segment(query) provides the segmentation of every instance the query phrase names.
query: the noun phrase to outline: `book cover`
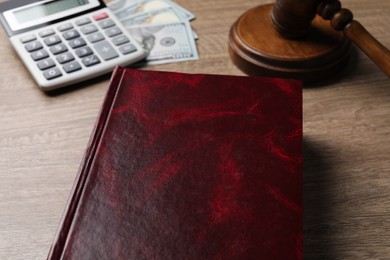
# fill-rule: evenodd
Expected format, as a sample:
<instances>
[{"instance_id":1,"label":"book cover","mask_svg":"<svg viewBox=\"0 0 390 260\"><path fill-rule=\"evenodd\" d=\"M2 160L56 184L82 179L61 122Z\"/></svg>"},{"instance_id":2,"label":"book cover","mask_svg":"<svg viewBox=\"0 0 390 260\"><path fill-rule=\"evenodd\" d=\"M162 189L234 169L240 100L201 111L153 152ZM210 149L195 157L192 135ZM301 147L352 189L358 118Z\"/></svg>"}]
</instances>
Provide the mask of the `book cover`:
<instances>
[{"instance_id":1,"label":"book cover","mask_svg":"<svg viewBox=\"0 0 390 260\"><path fill-rule=\"evenodd\" d=\"M256 77L212 75L132 70L118 67L113 74L108 91L81 165L58 231L47 259L302 259L302 88L299 81Z\"/></svg>"}]
</instances>

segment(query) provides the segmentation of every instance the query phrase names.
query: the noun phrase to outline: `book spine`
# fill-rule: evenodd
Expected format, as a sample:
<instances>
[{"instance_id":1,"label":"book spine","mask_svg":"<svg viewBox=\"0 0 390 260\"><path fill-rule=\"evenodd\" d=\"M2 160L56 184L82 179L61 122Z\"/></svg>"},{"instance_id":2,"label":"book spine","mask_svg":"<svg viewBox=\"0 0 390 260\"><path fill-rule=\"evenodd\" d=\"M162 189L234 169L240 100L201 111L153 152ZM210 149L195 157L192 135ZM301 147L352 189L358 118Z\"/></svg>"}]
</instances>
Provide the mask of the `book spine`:
<instances>
[{"instance_id":1,"label":"book spine","mask_svg":"<svg viewBox=\"0 0 390 260\"><path fill-rule=\"evenodd\" d=\"M47 259L54 260L61 259L62 253L67 240L68 234L72 224L75 213L83 191L86 180L88 177L91 165L97 149L104 129L109 117L110 111L120 84L124 71L122 67L117 67L113 72L104 102L99 113L86 150L78 171L75 181L72 188L61 220L59 226L48 255Z\"/></svg>"}]
</instances>

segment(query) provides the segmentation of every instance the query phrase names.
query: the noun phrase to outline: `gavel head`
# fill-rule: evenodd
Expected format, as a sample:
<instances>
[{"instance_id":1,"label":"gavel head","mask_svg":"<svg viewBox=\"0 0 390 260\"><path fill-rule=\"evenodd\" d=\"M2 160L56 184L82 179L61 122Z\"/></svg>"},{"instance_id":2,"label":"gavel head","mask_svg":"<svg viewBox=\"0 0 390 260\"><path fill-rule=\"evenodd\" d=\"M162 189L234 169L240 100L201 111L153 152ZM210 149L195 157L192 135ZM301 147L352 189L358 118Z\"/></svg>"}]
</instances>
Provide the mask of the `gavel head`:
<instances>
[{"instance_id":1,"label":"gavel head","mask_svg":"<svg viewBox=\"0 0 390 260\"><path fill-rule=\"evenodd\" d=\"M316 14L317 7L322 0L276 0L276 1L271 17L273 23L277 31L286 37L293 38L298 38L304 36L309 30L312 21Z\"/></svg>"}]
</instances>

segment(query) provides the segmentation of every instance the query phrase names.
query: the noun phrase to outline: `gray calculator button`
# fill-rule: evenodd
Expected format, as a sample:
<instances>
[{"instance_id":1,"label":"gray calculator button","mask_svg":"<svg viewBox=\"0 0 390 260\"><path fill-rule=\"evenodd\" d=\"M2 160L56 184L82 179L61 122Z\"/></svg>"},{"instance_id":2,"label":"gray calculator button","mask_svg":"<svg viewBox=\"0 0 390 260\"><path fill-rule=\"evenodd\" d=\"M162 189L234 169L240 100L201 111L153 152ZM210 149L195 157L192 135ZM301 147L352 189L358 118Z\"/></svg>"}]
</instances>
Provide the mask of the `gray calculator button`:
<instances>
[{"instance_id":1,"label":"gray calculator button","mask_svg":"<svg viewBox=\"0 0 390 260\"><path fill-rule=\"evenodd\" d=\"M50 36L44 39L44 41L47 46L51 46L57 44L61 42L61 38L60 40L59 36L55 35L51 36Z\"/></svg>"},{"instance_id":2,"label":"gray calculator button","mask_svg":"<svg viewBox=\"0 0 390 260\"><path fill-rule=\"evenodd\" d=\"M119 35L121 36L118 36L114 38L113 37L112 43L117 46L127 43L131 42L130 41L127 36L123 35Z\"/></svg>"},{"instance_id":3,"label":"gray calculator button","mask_svg":"<svg viewBox=\"0 0 390 260\"><path fill-rule=\"evenodd\" d=\"M86 57L82 59L82 63L87 67L93 66L94 65L100 63L100 62L99 58L95 55L91 55L91 56Z\"/></svg>"},{"instance_id":4,"label":"gray calculator button","mask_svg":"<svg viewBox=\"0 0 390 260\"><path fill-rule=\"evenodd\" d=\"M111 44L106 41L102 41L95 44L94 43L94 47L95 49L104 60L109 60L118 57L118 54L111 45Z\"/></svg>"},{"instance_id":5,"label":"gray calculator button","mask_svg":"<svg viewBox=\"0 0 390 260\"><path fill-rule=\"evenodd\" d=\"M115 25L114 21L111 19L104 19L103 21L99 22L99 26L103 29L105 29L111 27Z\"/></svg>"},{"instance_id":6,"label":"gray calculator button","mask_svg":"<svg viewBox=\"0 0 390 260\"><path fill-rule=\"evenodd\" d=\"M78 37L80 36L77 30L70 30L68 31L67 31L63 33L63 37L67 40L73 39Z\"/></svg>"},{"instance_id":7,"label":"gray calculator button","mask_svg":"<svg viewBox=\"0 0 390 260\"><path fill-rule=\"evenodd\" d=\"M75 25L81 26L86 24L91 23L91 19L87 17L79 19L75 22L77 24Z\"/></svg>"},{"instance_id":8,"label":"gray calculator button","mask_svg":"<svg viewBox=\"0 0 390 260\"><path fill-rule=\"evenodd\" d=\"M37 66L38 66L40 70L44 70L55 66L55 62L50 58L37 62Z\"/></svg>"},{"instance_id":9,"label":"gray calculator button","mask_svg":"<svg viewBox=\"0 0 390 260\"><path fill-rule=\"evenodd\" d=\"M69 44L73 49L86 45L86 42L83 40L85 39L79 38L75 39L71 40L70 39Z\"/></svg>"},{"instance_id":10,"label":"gray calculator button","mask_svg":"<svg viewBox=\"0 0 390 260\"><path fill-rule=\"evenodd\" d=\"M81 68L80 64L76 61L71 61L73 62L66 63L63 67L64 71L68 73L70 73L81 69Z\"/></svg>"},{"instance_id":11,"label":"gray calculator button","mask_svg":"<svg viewBox=\"0 0 390 260\"><path fill-rule=\"evenodd\" d=\"M20 42L22 43L26 43L37 39L35 35L33 34L29 34L27 35L26 35L20 38Z\"/></svg>"},{"instance_id":12,"label":"gray calculator button","mask_svg":"<svg viewBox=\"0 0 390 260\"><path fill-rule=\"evenodd\" d=\"M26 50L30 52L40 49L43 47L41 43L38 41L32 41L34 42L30 42L25 45Z\"/></svg>"},{"instance_id":13,"label":"gray calculator button","mask_svg":"<svg viewBox=\"0 0 390 260\"><path fill-rule=\"evenodd\" d=\"M65 52L67 53L60 54L56 56L58 62L62 64L70 61L74 60L74 56L69 52Z\"/></svg>"},{"instance_id":14,"label":"gray calculator button","mask_svg":"<svg viewBox=\"0 0 390 260\"><path fill-rule=\"evenodd\" d=\"M68 50L66 46L62 43L59 44L54 46L53 45L50 49L50 51L55 55L62 53Z\"/></svg>"},{"instance_id":15,"label":"gray calculator button","mask_svg":"<svg viewBox=\"0 0 390 260\"><path fill-rule=\"evenodd\" d=\"M46 37L50 35L52 35L56 32L52 29L47 29L39 32L39 36L44 37Z\"/></svg>"},{"instance_id":16,"label":"gray calculator button","mask_svg":"<svg viewBox=\"0 0 390 260\"><path fill-rule=\"evenodd\" d=\"M88 36L87 37L88 41L92 43L98 42L99 41L104 40L104 36L99 32L92 34Z\"/></svg>"},{"instance_id":17,"label":"gray calculator button","mask_svg":"<svg viewBox=\"0 0 390 260\"><path fill-rule=\"evenodd\" d=\"M117 35L122 34L122 32L119 28L115 26L115 27L110 28L105 31L106 35L110 37L116 36Z\"/></svg>"},{"instance_id":18,"label":"gray calculator button","mask_svg":"<svg viewBox=\"0 0 390 260\"><path fill-rule=\"evenodd\" d=\"M46 50L42 49L32 53L31 56L34 61L36 61L49 57L49 55Z\"/></svg>"},{"instance_id":19,"label":"gray calculator button","mask_svg":"<svg viewBox=\"0 0 390 260\"><path fill-rule=\"evenodd\" d=\"M62 32L73 28L73 25L70 23L67 23L63 24L57 27L58 30Z\"/></svg>"},{"instance_id":20,"label":"gray calculator button","mask_svg":"<svg viewBox=\"0 0 390 260\"><path fill-rule=\"evenodd\" d=\"M58 68L56 67L49 69L43 72L44 77L48 80L49 80L62 76L62 74Z\"/></svg>"},{"instance_id":21,"label":"gray calculator button","mask_svg":"<svg viewBox=\"0 0 390 260\"><path fill-rule=\"evenodd\" d=\"M88 34L98 31L98 29L95 25L91 24L84 26L80 29L82 33L87 34Z\"/></svg>"},{"instance_id":22,"label":"gray calculator button","mask_svg":"<svg viewBox=\"0 0 390 260\"><path fill-rule=\"evenodd\" d=\"M83 57L93 54L93 52L91 48L87 46L85 47L80 48L75 51L76 55L81 58L82 57Z\"/></svg>"},{"instance_id":23,"label":"gray calculator button","mask_svg":"<svg viewBox=\"0 0 390 260\"><path fill-rule=\"evenodd\" d=\"M130 44L125 45L120 47L119 50L123 55L131 53L137 50L135 46L134 45L130 43Z\"/></svg>"}]
</instances>

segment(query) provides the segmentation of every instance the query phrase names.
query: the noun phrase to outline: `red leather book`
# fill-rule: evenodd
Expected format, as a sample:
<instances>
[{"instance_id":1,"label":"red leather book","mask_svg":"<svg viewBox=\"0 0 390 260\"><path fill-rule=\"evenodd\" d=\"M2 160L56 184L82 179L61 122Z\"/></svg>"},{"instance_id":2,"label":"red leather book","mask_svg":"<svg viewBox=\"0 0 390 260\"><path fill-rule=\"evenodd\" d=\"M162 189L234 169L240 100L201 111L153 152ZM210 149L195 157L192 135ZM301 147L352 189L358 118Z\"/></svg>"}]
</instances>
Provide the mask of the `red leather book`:
<instances>
[{"instance_id":1,"label":"red leather book","mask_svg":"<svg viewBox=\"0 0 390 260\"><path fill-rule=\"evenodd\" d=\"M113 75L108 91L74 185L68 204L48 257L54 259L302 259L302 174L301 170L302 130L302 89L299 81L253 77L191 74L145 71L117 68Z\"/></svg>"}]
</instances>

